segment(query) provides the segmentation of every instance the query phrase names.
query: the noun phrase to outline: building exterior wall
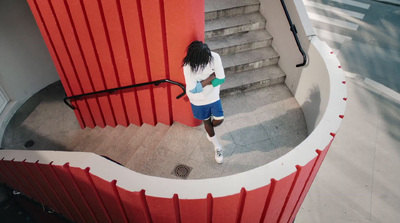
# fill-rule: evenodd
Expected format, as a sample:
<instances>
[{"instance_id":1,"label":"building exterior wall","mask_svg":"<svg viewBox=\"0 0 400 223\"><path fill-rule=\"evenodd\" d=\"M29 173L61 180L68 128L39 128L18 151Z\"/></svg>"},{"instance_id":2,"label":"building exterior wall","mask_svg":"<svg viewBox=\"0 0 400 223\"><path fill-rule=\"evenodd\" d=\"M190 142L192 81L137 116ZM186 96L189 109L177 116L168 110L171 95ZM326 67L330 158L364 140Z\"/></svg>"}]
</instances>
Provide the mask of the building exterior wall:
<instances>
[{"instance_id":1,"label":"building exterior wall","mask_svg":"<svg viewBox=\"0 0 400 223\"><path fill-rule=\"evenodd\" d=\"M0 116L0 139L2 139L5 129L9 121L20 106L29 98L40 90L59 79L58 75L36 23L28 4L26 1L2 0L0 3L0 84L4 93L10 100L8 104Z\"/></svg>"},{"instance_id":2,"label":"building exterior wall","mask_svg":"<svg viewBox=\"0 0 400 223\"><path fill-rule=\"evenodd\" d=\"M72 96L164 79L169 79L183 83L183 75L181 67L181 63L187 44L196 39L203 40L204 26L204 1L160 1L156 0L142 1L114 0L106 1L88 0L83 1L75 0L63 1L27 0L30 6L49 50L67 95ZM187 98L175 99L181 89L179 87L163 84L159 86L146 86L72 100L72 104L76 107L75 114L82 128L108 125L112 126L121 125L126 126L131 123L138 125L145 123L153 125L159 122L170 125L174 120L190 126L199 124L192 116Z\"/></svg>"},{"instance_id":3,"label":"building exterior wall","mask_svg":"<svg viewBox=\"0 0 400 223\"><path fill-rule=\"evenodd\" d=\"M59 79L44 42L41 36L28 5L25 1L2 0L0 4L0 81L6 93L11 100L25 100L29 98L34 94L43 88Z\"/></svg>"}]
</instances>

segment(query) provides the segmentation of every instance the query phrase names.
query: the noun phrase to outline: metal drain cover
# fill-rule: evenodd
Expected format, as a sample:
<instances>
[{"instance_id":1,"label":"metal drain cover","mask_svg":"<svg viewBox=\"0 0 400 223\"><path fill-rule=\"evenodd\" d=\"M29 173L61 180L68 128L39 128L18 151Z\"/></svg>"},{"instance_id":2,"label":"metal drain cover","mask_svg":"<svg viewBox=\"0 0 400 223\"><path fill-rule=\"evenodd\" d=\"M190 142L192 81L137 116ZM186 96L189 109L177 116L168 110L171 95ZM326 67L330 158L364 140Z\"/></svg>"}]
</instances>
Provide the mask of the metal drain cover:
<instances>
[{"instance_id":1,"label":"metal drain cover","mask_svg":"<svg viewBox=\"0 0 400 223\"><path fill-rule=\"evenodd\" d=\"M24 145L25 148L29 148L33 146L34 145L34 141L32 140L28 140L30 141L27 141Z\"/></svg>"},{"instance_id":2,"label":"metal drain cover","mask_svg":"<svg viewBox=\"0 0 400 223\"><path fill-rule=\"evenodd\" d=\"M189 176L190 173L193 168L189 166L183 164L179 164L176 166L175 167L172 173L172 174L180 178L185 179Z\"/></svg>"}]
</instances>

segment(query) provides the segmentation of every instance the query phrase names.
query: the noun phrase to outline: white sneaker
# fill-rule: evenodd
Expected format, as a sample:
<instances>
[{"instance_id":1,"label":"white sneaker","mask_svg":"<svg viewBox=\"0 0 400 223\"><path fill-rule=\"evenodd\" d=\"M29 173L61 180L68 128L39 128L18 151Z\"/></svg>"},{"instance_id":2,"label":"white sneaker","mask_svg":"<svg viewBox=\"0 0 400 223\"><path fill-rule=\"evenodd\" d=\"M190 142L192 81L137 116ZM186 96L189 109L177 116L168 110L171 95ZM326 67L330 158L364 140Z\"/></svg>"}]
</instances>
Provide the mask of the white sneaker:
<instances>
[{"instance_id":1,"label":"white sneaker","mask_svg":"<svg viewBox=\"0 0 400 223\"><path fill-rule=\"evenodd\" d=\"M223 153L222 148L218 147L216 148L215 149L215 159L217 163L222 164L223 162Z\"/></svg>"},{"instance_id":2,"label":"white sneaker","mask_svg":"<svg viewBox=\"0 0 400 223\"><path fill-rule=\"evenodd\" d=\"M206 133L206 138L207 136L208 141L212 142L212 140L210 136L209 137L208 133Z\"/></svg>"}]
</instances>

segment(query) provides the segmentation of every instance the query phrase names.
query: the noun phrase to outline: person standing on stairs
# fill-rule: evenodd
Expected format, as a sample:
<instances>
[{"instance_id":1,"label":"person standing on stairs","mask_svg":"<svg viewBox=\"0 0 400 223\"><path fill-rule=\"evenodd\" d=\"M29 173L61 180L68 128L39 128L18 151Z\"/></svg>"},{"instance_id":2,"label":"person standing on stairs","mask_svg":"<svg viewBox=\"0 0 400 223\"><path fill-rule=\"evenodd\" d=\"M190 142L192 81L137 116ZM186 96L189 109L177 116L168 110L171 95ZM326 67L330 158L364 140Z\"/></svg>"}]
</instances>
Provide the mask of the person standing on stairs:
<instances>
[{"instance_id":1,"label":"person standing on stairs","mask_svg":"<svg viewBox=\"0 0 400 223\"><path fill-rule=\"evenodd\" d=\"M223 163L223 157L222 148L215 134L214 127L221 125L224 119L224 115L220 98L220 86L225 80L225 75L220 56L216 53L211 51L206 43L199 41L193 41L187 48L187 53L182 63L186 85L186 93L191 104L194 117L203 121L208 140L213 143L215 150L215 160L219 163Z\"/></svg>"}]
</instances>

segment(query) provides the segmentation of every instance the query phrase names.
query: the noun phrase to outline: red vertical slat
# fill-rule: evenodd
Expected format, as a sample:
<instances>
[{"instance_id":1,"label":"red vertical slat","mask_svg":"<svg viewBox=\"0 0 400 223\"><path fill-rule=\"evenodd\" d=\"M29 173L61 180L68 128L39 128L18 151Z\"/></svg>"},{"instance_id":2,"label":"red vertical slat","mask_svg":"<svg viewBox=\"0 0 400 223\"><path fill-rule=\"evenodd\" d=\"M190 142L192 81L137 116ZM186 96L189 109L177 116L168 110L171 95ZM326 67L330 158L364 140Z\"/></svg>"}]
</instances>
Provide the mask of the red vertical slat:
<instances>
[{"instance_id":1,"label":"red vertical slat","mask_svg":"<svg viewBox=\"0 0 400 223\"><path fill-rule=\"evenodd\" d=\"M333 139L332 139L328 146L327 145L323 151L319 150L315 150L318 154L317 160L315 162L312 168L312 170L303 188L300 196L294 209L292 215L291 213L290 221L293 221L295 218L297 214L299 209L300 209L301 205L305 198L310 188L312 183L314 180L317 173L332 143ZM311 163L310 161L309 164Z\"/></svg>"},{"instance_id":2,"label":"red vertical slat","mask_svg":"<svg viewBox=\"0 0 400 223\"><path fill-rule=\"evenodd\" d=\"M30 196L31 196L37 201L47 206L52 206L52 202L48 200L46 194L37 183L36 179L31 176L29 168L27 168L25 161L21 161L23 162L13 162L14 165L17 170L20 174L19 176L25 180L26 181L27 181L31 188L31 192Z\"/></svg>"},{"instance_id":3,"label":"red vertical slat","mask_svg":"<svg viewBox=\"0 0 400 223\"><path fill-rule=\"evenodd\" d=\"M207 223L211 223L213 222L214 208L213 210L214 205L214 201L213 197L211 193L210 192L207 196L207 200L206 213L206 221Z\"/></svg>"},{"instance_id":4,"label":"red vertical slat","mask_svg":"<svg viewBox=\"0 0 400 223\"><path fill-rule=\"evenodd\" d=\"M100 1L96 0L84 0L83 3L86 14L89 22L90 30L92 34L96 49L97 55L99 56L100 66L104 75L104 79L106 84L106 89L110 89L120 87L119 79L118 81L117 77L118 73L115 63L114 53L111 48L111 45L108 27L107 27L104 14L103 13L103 7ZM114 94L110 94L110 99L114 112L116 123L126 126L128 125L127 113L126 115L124 101L121 94L116 93ZM136 125L141 125L137 121Z\"/></svg>"},{"instance_id":5,"label":"red vertical slat","mask_svg":"<svg viewBox=\"0 0 400 223\"><path fill-rule=\"evenodd\" d=\"M286 200L284 199L287 196L294 179L295 175L295 173L294 173L290 175L277 181L269 203L269 204L265 217L264 222L277 222L278 219L281 211L284 206Z\"/></svg>"},{"instance_id":6,"label":"red vertical slat","mask_svg":"<svg viewBox=\"0 0 400 223\"><path fill-rule=\"evenodd\" d=\"M50 1L46 0L38 0L37 5L43 18L49 33L50 38L51 38L61 63L64 69L67 78L71 87L72 93L74 95L78 95L83 93L82 86L80 82L79 77L77 73L77 69L74 65L72 59L71 53L68 48L66 44L66 38L70 38L68 36L64 36L62 32L60 24L55 15L54 9ZM86 100L77 100L78 108L82 115L85 125L92 128L95 126L92 115L90 109Z\"/></svg>"},{"instance_id":7,"label":"red vertical slat","mask_svg":"<svg viewBox=\"0 0 400 223\"><path fill-rule=\"evenodd\" d=\"M127 217L129 222L150 222L146 216L147 211L145 207L143 207L143 205L141 201L141 196L140 192L131 192L124 189L118 187L118 192L120 195L122 204L123 204L125 211L126 209Z\"/></svg>"},{"instance_id":8,"label":"red vertical slat","mask_svg":"<svg viewBox=\"0 0 400 223\"><path fill-rule=\"evenodd\" d=\"M60 213L62 211L61 210L56 204L56 202L58 202L54 197L49 194L49 189L47 184L46 181L43 181L36 167L35 168L36 163L29 163L23 162L24 165L26 170L30 175L31 180L37 184L40 189L40 191L43 195L46 201L46 205L56 211Z\"/></svg>"},{"instance_id":9,"label":"red vertical slat","mask_svg":"<svg viewBox=\"0 0 400 223\"><path fill-rule=\"evenodd\" d=\"M118 5L116 0L112 1L100 1L99 5L102 9L105 21L105 25L106 35L108 35L111 52L112 59L116 69L115 70L116 79L119 86L127 86L133 84L133 80L132 79L133 75L132 66L130 59L130 54L128 54L128 46L126 40L126 34L124 24L122 18L121 20L122 15L120 13ZM124 106L124 111L128 118L129 122L136 123L140 123L141 119L138 108L136 90L134 89L126 89L128 90L118 91L122 94Z\"/></svg>"},{"instance_id":10,"label":"red vertical slat","mask_svg":"<svg viewBox=\"0 0 400 223\"><path fill-rule=\"evenodd\" d=\"M285 200L284 204L280 212L277 222L288 222L287 221L286 217L287 218L290 217L291 211L288 206L289 199L293 196L292 193L296 185L298 186L298 180L301 172L300 167L299 169L297 165L296 167L297 171L296 172L288 193L284 200ZM281 218L285 215L284 219ZM285 220L286 218L286 221Z\"/></svg>"},{"instance_id":11,"label":"red vertical slat","mask_svg":"<svg viewBox=\"0 0 400 223\"><path fill-rule=\"evenodd\" d=\"M244 205L246 200L247 192L245 188L244 187L241 189L239 202L238 209L236 217L236 221L234 222L239 223L240 223L243 215Z\"/></svg>"},{"instance_id":12,"label":"red vertical slat","mask_svg":"<svg viewBox=\"0 0 400 223\"><path fill-rule=\"evenodd\" d=\"M38 164L37 166L41 171L46 178L49 183L52 187L57 195L63 202L71 215L72 220L82 222L83 218L81 214L74 203L71 197L60 180L58 176L53 169L53 167L52 163L48 164Z\"/></svg>"},{"instance_id":13,"label":"red vertical slat","mask_svg":"<svg viewBox=\"0 0 400 223\"><path fill-rule=\"evenodd\" d=\"M240 200L241 195L242 194L238 193L233 195L217 198L213 198L213 215L212 222L236 222L237 216L238 215L237 211L239 210Z\"/></svg>"},{"instance_id":14,"label":"red vertical slat","mask_svg":"<svg viewBox=\"0 0 400 223\"><path fill-rule=\"evenodd\" d=\"M145 211L146 222L153 222L151 218L151 216L148 204L147 203L146 194L145 196L145 191L143 188L140 192L140 198L141 204L143 208Z\"/></svg>"},{"instance_id":15,"label":"red vertical slat","mask_svg":"<svg viewBox=\"0 0 400 223\"><path fill-rule=\"evenodd\" d=\"M141 2L138 0L120 0L120 6L123 18L129 50L129 54L128 54L132 64L133 73L134 77L132 79L137 83L143 83L151 81L149 64L147 46L147 41L145 37L145 31L141 6ZM148 124L155 125L156 121L155 116L153 86L146 86L144 87L137 88L138 101L140 106L140 112L143 122ZM158 121L163 121L157 119Z\"/></svg>"},{"instance_id":16,"label":"red vertical slat","mask_svg":"<svg viewBox=\"0 0 400 223\"><path fill-rule=\"evenodd\" d=\"M115 196L114 188L113 187L112 182L109 182L102 179L94 175L91 175L95 187L96 187L103 202L112 222L124 222L125 220L124 212L120 207L118 201L119 198Z\"/></svg>"},{"instance_id":17,"label":"red vertical slat","mask_svg":"<svg viewBox=\"0 0 400 223\"><path fill-rule=\"evenodd\" d=\"M8 184L8 180L9 181L7 177L8 176L5 176L1 169L1 166L0 168L0 181L1 183L5 183Z\"/></svg>"},{"instance_id":18,"label":"red vertical slat","mask_svg":"<svg viewBox=\"0 0 400 223\"><path fill-rule=\"evenodd\" d=\"M289 220L294 210L298 200L300 198L302 190L312 170L312 167L316 160L317 159L313 159L313 160L303 167L299 166L296 166L297 169L299 174L296 183L293 187L293 189L291 192L286 205L285 211L281 213L281 218L280 222L289 222Z\"/></svg>"},{"instance_id":19,"label":"red vertical slat","mask_svg":"<svg viewBox=\"0 0 400 223\"><path fill-rule=\"evenodd\" d=\"M242 217L239 222L247 223L258 222L259 222L261 218L263 211L268 195L271 185L271 184L251 191L247 191L246 196L246 197L243 209Z\"/></svg>"},{"instance_id":20,"label":"red vertical slat","mask_svg":"<svg viewBox=\"0 0 400 223\"><path fill-rule=\"evenodd\" d=\"M176 219L174 201L172 198L161 198L149 196L146 196L146 200L148 205L151 216L153 222L161 222L169 223L178 222L178 219Z\"/></svg>"},{"instance_id":21,"label":"red vertical slat","mask_svg":"<svg viewBox=\"0 0 400 223\"><path fill-rule=\"evenodd\" d=\"M152 80L165 79L169 79L168 60L166 41L164 11L163 0L146 0L141 2L143 16L143 20L145 32L150 70ZM171 124L170 103L170 91L168 86L163 85L159 87L154 88L154 97L157 120L165 124Z\"/></svg>"},{"instance_id":22,"label":"red vertical slat","mask_svg":"<svg viewBox=\"0 0 400 223\"><path fill-rule=\"evenodd\" d=\"M6 167L8 161L5 161L3 157L0 161L0 172L4 177L6 180L6 182L5 183L10 186L17 190L22 191L27 191L22 186L12 174L8 169L7 165Z\"/></svg>"},{"instance_id":23,"label":"red vertical slat","mask_svg":"<svg viewBox=\"0 0 400 223\"><path fill-rule=\"evenodd\" d=\"M31 186L20 174L14 163L14 158L13 160L4 162L6 169L15 180L16 184L16 189L19 189L19 191L31 197L37 197L37 195L35 191L34 192Z\"/></svg>"},{"instance_id":24,"label":"red vertical slat","mask_svg":"<svg viewBox=\"0 0 400 223\"><path fill-rule=\"evenodd\" d=\"M189 1L173 0L164 1L164 6L167 41L167 47L169 66L168 66L171 79L179 82L184 83L183 71L181 66L182 60L185 55L186 47L194 40L204 40L204 0ZM192 113L187 97L179 99L174 98L181 93L181 89L176 86L171 86L171 96L173 112L173 120L191 126L195 126L200 125L201 121L194 119Z\"/></svg>"},{"instance_id":25,"label":"red vertical slat","mask_svg":"<svg viewBox=\"0 0 400 223\"><path fill-rule=\"evenodd\" d=\"M53 164L53 169L54 171L58 177L60 182L63 186L71 199L74 205L77 209L83 218L82 221L85 222L94 222L97 220L94 216L92 211L88 205L82 193L76 183L75 180L69 171L69 167L68 163L62 166L54 165Z\"/></svg>"},{"instance_id":26,"label":"red vertical slat","mask_svg":"<svg viewBox=\"0 0 400 223\"><path fill-rule=\"evenodd\" d=\"M37 180L41 183L42 186L45 190L48 195L48 196L52 198L53 202L56 206L57 207L52 207L55 209L53 210L58 210L58 212L62 214L66 217L72 219L74 219L73 218L70 212L66 207L64 201L59 197L58 193L54 191L53 185L49 182L40 168L41 167L38 166L43 164L38 164L38 160L32 167L32 171Z\"/></svg>"},{"instance_id":27,"label":"red vertical slat","mask_svg":"<svg viewBox=\"0 0 400 223\"><path fill-rule=\"evenodd\" d=\"M104 74L102 70L98 53L96 50L96 48L88 19L85 8L83 6L83 2L80 0L70 0L66 2L76 32L77 37L80 43L82 51L82 56L87 66L88 70L88 74L92 83L93 87L92 86L93 91L100 91L106 89L104 79ZM114 114L109 96L106 92L102 94L98 94L97 96L105 122L105 124L115 127L116 125Z\"/></svg>"},{"instance_id":28,"label":"red vertical slat","mask_svg":"<svg viewBox=\"0 0 400 223\"><path fill-rule=\"evenodd\" d=\"M260 222L264 222L267 217L266 218L268 209L269 210L272 198L272 195L273 197L276 186L276 180L272 178L271 180L270 187L269 192L268 190L268 195L265 200L266 201L262 200L265 202L263 206L263 209L261 217L259 221Z\"/></svg>"},{"instance_id":29,"label":"red vertical slat","mask_svg":"<svg viewBox=\"0 0 400 223\"><path fill-rule=\"evenodd\" d=\"M97 190L92 183L89 171L91 169L87 168L84 170L77 168L73 167L69 167L69 170L73 177L75 182L79 189L83 197L93 214L97 222L112 222L97 191Z\"/></svg>"},{"instance_id":30,"label":"red vertical slat","mask_svg":"<svg viewBox=\"0 0 400 223\"><path fill-rule=\"evenodd\" d=\"M115 180L114 179L111 183L112 188L114 193L115 198L116 196L117 203L123 217L124 221L124 222L128 223L129 221L127 216L126 211L122 203L122 201L116 185L117 181Z\"/></svg>"},{"instance_id":31,"label":"red vertical slat","mask_svg":"<svg viewBox=\"0 0 400 223\"><path fill-rule=\"evenodd\" d=\"M181 216L182 223L202 223L207 222L207 199L193 199L189 200L183 199L179 199L179 204Z\"/></svg>"},{"instance_id":32,"label":"red vertical slat","mask_svg":"<svg viewBox=\"0 0 400 223\"><path fill-rule=\"evenodd\" d=\"M175 218L177 221L175 222L180 223L181 223L180 209L179 206L179 198L177 194L174 194L173 199L174 208Z\"/></svg>"},{"instance_id":33,"label":"red vertical slat","mask_svg":"<svg viewBox=\"0 0 400 223\"><path fill-rule=\"evenodd\" d=\"M28 0L29 5L37 23L51 56L56 68L59 75L65 91L68 97L69 96L73 95L72 92L70 84L66 76L64 68L61 63L60 58L56 51L54 43L50 37L49 31L46 26L44 22L43 16L41 15L40 11L36 2L36 0ZM81 127L82 128L86 127L82 117L82 116L79 110L75 109L74 112L76 116ZM71 103L74 107L78 107L77 103L75 101L71 101Z\"/></svg>"},{"instance_id":34,"label":"red vertical slat","mask_svg":"<svg viewBox=\"0 0 400 223\"><path fill-rule=\"evenodd\" d=\"M89 75L89 71L87 62L83 56L83 51L82 46L89 43L81 42L77 34L75 24L72 19L69 7L65 1L53 1L52 5L55 15L54 15L60 26L60 31L63 36L68 37L65 40L65 44L71 58L71 62L75 69L76 75L83 93L90 93L94 91L93 83ZM96 126L104 127L105 125L102 112L100 108L98 102L97 97L93 96L94 97L87 97L86 100L90 108L94 121ZM79 21L78 25L79 24L83 24L84 21Z\"/></svg>"}]
</instances>

